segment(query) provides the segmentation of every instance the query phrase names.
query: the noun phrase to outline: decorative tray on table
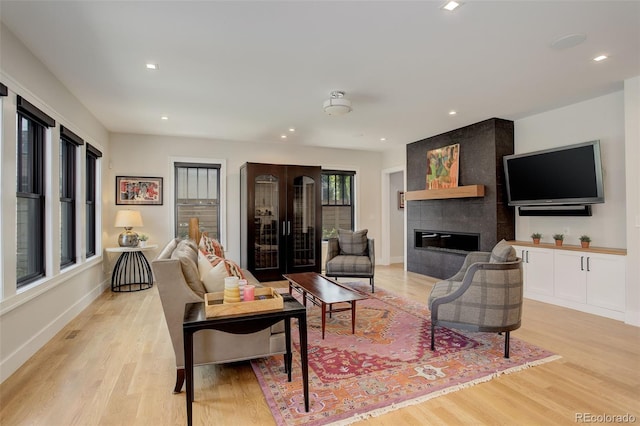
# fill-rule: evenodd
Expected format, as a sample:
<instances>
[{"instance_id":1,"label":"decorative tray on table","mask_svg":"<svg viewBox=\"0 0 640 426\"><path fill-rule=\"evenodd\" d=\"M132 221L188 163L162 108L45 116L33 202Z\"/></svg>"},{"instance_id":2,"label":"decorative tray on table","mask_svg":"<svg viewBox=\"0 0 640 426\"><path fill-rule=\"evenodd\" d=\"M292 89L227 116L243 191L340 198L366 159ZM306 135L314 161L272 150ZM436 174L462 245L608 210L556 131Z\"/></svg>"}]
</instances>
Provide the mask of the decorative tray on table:
<instances>
[{"instance_id":1,"label":"decorative tray on table","mask_svg":"<svg viewBox=\"0 0 640 426\"><path fill-rule=\"evenodd\" d=\"M283 309L284 304L282 295L273 288L269 287L256 287L254 291L255 300L251 301L243 301L232 303L223 303L224 296L224 292L206 293L204 298L206 317L209 318L222 316L262 312L263 311L279 310Z\"/></svg>"}]
</instances>

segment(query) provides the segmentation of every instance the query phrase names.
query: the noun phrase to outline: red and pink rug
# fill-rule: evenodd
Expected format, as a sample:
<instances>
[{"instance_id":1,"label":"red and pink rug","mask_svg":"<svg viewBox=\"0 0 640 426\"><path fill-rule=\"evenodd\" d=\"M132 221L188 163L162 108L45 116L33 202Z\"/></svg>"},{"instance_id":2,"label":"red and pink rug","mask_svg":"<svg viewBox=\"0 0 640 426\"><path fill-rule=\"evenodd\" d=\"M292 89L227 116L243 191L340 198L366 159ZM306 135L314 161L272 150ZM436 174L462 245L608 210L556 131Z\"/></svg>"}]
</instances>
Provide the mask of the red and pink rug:
<instances>
[{"instance_id":1,"label":"red and pink rug","mask_svg":"<svg viewBox=\"0 0 640 426\"><path fill-rule=\"evenodd\" d=\"M420 402L509 373L559 358L548 351L514 338L512 334L509 360L503 357L504 337L495 333L475 333L436 327L436 351L430 351L430 315L425 301L412 301L380 289L370 295L368 283L349 283L353 288L368 294L369 299L357 302L356 335L351 334L351 312L341 312L327 319L325 340L321 339L320 308L308 304L308 336L310 412L304 411L298 335L294 325L292 332L294 348L292 381L288 383L282 356L252 361L252 365L277 425L305 425L346 424Z\"/></svg>"}]
</instances>

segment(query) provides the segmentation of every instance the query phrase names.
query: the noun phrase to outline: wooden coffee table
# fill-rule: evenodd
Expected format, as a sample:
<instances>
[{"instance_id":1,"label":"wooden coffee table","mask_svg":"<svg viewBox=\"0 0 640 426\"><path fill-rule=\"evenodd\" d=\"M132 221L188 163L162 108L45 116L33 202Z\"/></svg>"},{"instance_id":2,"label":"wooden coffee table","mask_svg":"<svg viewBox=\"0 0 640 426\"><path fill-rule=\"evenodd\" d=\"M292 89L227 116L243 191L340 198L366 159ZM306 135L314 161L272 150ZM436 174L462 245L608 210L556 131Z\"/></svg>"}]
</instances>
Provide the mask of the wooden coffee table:
<instances>
[{"instance_id":1,"label":"wooden coffee table","mask_svg":"<svg viewBox=\"0 0 640 426\"><path fill-rule=\"evenodd\" d=\"M326 318L327 312L330 317L332 313L351 310L352 322L352 334L355 334L356 306L356 301L369 298L367 296L357 292L337 282L315 272L287 274L283 277L289 281L289 293L291 294L294 289L303 294L303 303L305 307L307 299L315 305L321 307L322 313L322 339L324 339L325 333ZM348 303L348 307L333 308L333 304Z\"/></svg>"}]
</instances>

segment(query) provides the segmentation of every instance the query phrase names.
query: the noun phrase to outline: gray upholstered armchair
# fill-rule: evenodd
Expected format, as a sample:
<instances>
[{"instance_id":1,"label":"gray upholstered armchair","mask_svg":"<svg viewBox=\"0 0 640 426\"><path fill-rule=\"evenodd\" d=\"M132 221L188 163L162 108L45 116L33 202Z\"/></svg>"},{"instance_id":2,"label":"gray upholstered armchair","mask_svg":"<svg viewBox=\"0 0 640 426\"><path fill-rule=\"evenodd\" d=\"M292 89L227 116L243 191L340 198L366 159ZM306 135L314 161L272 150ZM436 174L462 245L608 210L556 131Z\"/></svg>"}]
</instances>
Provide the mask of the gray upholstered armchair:
<instances>
[{"instance_id":1,"label":"gray upholstered armchair","mask_svg":"<svg viewBox=\"0 0 640 426\"><path fill-rule=\"evenodd\" d=\"M435 350L435 327L438 325L480 332L505 332L505 346L504 357L509 359L509 343L510 331L520 328L523 302L523 280L521 259L517 258L515 249L503 240L490 252L472 252L468 254L459 272L451 278L436 283L429 297L429 307L431 311L431 349Z\"/></svg>"},{"instance_id":2,"label":"gray upholstered armchair","mask_svg":"<svg viewBox=\"0 0 640 426\"><path fill-rule=\"evenodd\" d=\"M325 275L333 278L344 277L369 278L372 294L374 291L374 279L375 259L374 240L367 237L367 229L353 232L351 231L339 230L339 238L329 238L325 268Z\"/></svg>"}]
</instances>

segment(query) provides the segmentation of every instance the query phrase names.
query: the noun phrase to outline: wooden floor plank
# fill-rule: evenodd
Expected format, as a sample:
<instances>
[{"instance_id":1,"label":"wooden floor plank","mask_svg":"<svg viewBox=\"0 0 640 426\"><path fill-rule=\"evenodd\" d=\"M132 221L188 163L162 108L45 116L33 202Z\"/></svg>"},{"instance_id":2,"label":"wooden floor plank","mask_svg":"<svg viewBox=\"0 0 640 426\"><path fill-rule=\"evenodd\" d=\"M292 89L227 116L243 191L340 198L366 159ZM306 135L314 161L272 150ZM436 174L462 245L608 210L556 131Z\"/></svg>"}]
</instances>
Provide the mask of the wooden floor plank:
<instances>
[{"instance_id":1,"label":"wooden floor plank","mask_svg":"<svg viewBox=\"0 0 640 426\"><path fill-rule=\"evenodd\" d=\"M175 377L174 356L156 287L149 290L133 293L105 293L70 323L13 375L0 385L0 425L177 425L186 423L185 394L172 394ZM362 425L541 424L576 424L576 413L620 415L631 414L640 422L640 329L612 320L526 299L522 327L512 333L514 337L543 347L562 356L559 360L525 370L357 423ZM265 425L275 424L251 367L246 363L198 367L195 372L194 424ZM383 288L416 300L426 301L434 280L421 275L403 271L401 265L376 266L376 288ZM269 285L286 288L286 280Z\"/></svg>"}]
</instances>

